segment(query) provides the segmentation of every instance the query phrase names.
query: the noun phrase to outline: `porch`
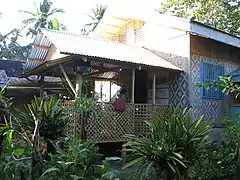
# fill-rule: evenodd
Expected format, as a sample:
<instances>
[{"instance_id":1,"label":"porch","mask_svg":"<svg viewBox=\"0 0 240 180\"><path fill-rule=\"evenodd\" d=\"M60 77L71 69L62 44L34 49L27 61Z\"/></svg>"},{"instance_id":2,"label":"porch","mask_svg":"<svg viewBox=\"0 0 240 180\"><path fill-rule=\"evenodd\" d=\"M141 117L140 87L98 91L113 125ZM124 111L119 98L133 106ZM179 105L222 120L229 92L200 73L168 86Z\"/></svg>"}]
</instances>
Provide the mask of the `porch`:
<instances>
[{"instance_id":1,"label":"porch","mask_svg":"<svg viewBox=\"0 0 240 180\"><path fill-rule=\"evenodd\" d=\"M168 113L168 106L147 104L137 104L127 103L126 108L123 112L117 112L113 110L113 103L94 103L91 109L91 113L90 118L87 119L87 124L85 124L85 129L87 137L91 140L98 143L120 142L124 142L125 140L124 136L127 134L132 134L141 136L145 136L149 131L148 126L146 122L148 122L152 120L156 112L164 113ZM70 115L74 117L74 122L68 126L67 133L68 137L76 138L80 137L82 131L81 128L81 123L83 123L83 119L80 115L75 112L73 103L75 101L63 101L62 104L65 108L66 107Z\"/></svg>"}]
</instances>

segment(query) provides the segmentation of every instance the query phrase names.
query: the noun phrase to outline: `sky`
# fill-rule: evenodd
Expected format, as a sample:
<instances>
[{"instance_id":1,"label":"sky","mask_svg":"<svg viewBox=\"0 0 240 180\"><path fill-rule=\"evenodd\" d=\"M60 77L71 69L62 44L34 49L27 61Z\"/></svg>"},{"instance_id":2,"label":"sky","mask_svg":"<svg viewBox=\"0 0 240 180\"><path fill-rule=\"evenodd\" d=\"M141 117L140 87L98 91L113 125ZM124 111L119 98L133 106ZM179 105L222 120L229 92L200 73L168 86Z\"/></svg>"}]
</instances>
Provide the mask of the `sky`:
<instances>
[{"instance_id":1,"label":"sky","mask_svg":"<svg viewBox=\"0 0 240 180\"><path fill-rule=\"evenodd\" d=\"M85 13L89 13L91 9L95 7L97 3L98 4L103 4L103 5L107 4L111 1L109 0L52 0L54 9L55 8L63 8L65 12L64 14L60 14L57 16L60 22L66 26L68 30L69 31L75 33L79 33L82 25L88 23L90 19L89 18ZM34 12L35 8L33 4L32 0L0 0L0 12L2 12L2 18L0 18L0 32L2 33L6 33L16 27L20 27L22 26L21 22L28 17L24 14L19 12L19 10L27 10L33 12ZM41 0L33 0L38 4L39 4ZM26 38L21 40L23 44L25 39L27 41L28 41Z\"/></svg>"},{"instance_id":2,"label":"sky","mask_svg":"<svg viewBox=\"0 0 240 180\"><path fill-rule=\"evenodd\" d=\"M161 0L120 0L122 1L116 0L52 0L53 4L53 8L60 8L64 9L65 13L63 14L58 14L57 17L60 23L64 24L67 28L68 32L76 33L80 33L81 28L84 24L89 23L90 19L85 13L91 13L91 8L95 8L97 4L101 5L115 6L116 10L122 13L122 10L128 9L130 12L138 10L146 13L147 6L156 7L156 2L158 5ZM0 12L2 13L2 17L0 19L0 32L4 34L17 27L21 28L23 26L21 22L29 17L28 15L19 12L19 10L26 10L31 12L35 12L35 7L33 1L38 5L43 0L0 0ZM19 42L21 44L26 44L34 40L25 37L26 32L25 32Z\"/></svg>"}]
</instances>

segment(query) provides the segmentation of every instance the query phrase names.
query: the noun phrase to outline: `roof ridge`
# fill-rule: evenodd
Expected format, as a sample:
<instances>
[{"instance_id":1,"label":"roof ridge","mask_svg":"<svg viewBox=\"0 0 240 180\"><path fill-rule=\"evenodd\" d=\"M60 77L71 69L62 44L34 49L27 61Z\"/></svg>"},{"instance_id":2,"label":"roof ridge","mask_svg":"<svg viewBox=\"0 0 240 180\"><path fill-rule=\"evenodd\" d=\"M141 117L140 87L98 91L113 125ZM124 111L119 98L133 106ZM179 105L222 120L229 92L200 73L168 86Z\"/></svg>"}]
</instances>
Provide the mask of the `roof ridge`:
<instances>
[{"instance_id":1,"label":"roof ridge","mask_svg":"<svg viewBox=\"0 0 240 180\"><path fill-rule=\"evenodd\" d=\"M64 31L60 31L49 29L44 28L40 28L40 31L44 33L44 31L46 31L56 33L68 35L79 37L82 37L95 40L107 42L119 44L125 45L133 47L138 47L142 48L141 47L134 44L130 44L122 43L118 41L116 41L105 39L101 39L89 36L79 34L75 33L68 32Z\"/></svg>"}]
</instances>

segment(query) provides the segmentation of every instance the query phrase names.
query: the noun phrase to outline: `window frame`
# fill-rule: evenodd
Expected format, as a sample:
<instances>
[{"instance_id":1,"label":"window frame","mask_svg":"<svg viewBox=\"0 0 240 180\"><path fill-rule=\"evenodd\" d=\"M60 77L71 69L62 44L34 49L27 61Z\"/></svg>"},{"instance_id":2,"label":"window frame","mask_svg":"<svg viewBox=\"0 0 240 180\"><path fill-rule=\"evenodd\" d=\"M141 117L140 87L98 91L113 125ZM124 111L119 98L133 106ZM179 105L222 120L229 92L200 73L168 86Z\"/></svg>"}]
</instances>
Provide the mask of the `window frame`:
<instances>
[{"instance_id":1,"label":"window frame","mask_svg":"<svg viewBox=\"0 0 240 180\"><path fill-rule=\"evenodd\" d=\"M205 80L204 82L204 74L203 69L205 64L212 65L215 67L213 68L219 67L217 68L222 67L223 69L223 75L219 75L218 77L220 76L224 76L225 74L225 66L222 64L211 62L206 61L202 61L200 65L200 77L201 83L208 82ZM219 95L216 97L204 95L204 91L205 87L201 87L201 98L204 99L220 100L224 100L225 96L223 92L222 94L223 94L221 98L220 95ZM216 75L214 75L214 79L217 79ZM221 90L215 90L220 92L219 94L221 93ZM215 88L213 87L207 87L210 88Z\"/></svg>"}]
</instances>

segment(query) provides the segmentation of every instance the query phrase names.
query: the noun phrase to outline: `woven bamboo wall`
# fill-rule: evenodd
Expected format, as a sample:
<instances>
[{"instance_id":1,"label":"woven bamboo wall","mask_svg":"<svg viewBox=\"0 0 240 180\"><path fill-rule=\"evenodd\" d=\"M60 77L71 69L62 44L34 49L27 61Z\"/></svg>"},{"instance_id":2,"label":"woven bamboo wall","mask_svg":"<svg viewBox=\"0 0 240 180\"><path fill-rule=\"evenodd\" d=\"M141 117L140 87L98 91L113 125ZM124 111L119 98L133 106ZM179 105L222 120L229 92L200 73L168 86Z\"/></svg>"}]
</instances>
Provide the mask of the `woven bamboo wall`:
<instances>
[{"instance_id":1,"label":"woven bamboo wall","mask_svg":"<svg viewBox=\"0 0 240 180\"><path fill-rule=\"evenodd\" d=\"M121 142L125 141L124 136L127 134L145 135L149 132L148 127L145 121L151 121L153 118L155 110L166 112L167 108L166 106L154 106L150 104L127 104L124 112L117 112L113 110L113 105L110 103L97 103L92 106L90 115L88 114L87 122L85 126L85 130L88 138L98 143L113 142ZM68 133L69 137L79 138L81 131L80 126L81 128L81 122L82 118L74 112L73 102L66 102L62 103L68 110L70 114L74 116L74 121L68 125Z\"/></svg>"}]
</instances>

